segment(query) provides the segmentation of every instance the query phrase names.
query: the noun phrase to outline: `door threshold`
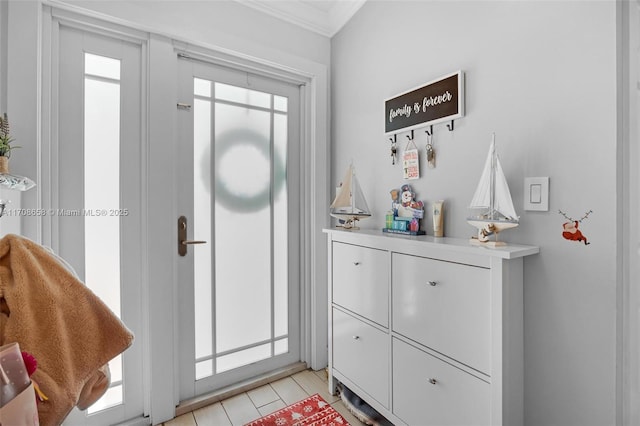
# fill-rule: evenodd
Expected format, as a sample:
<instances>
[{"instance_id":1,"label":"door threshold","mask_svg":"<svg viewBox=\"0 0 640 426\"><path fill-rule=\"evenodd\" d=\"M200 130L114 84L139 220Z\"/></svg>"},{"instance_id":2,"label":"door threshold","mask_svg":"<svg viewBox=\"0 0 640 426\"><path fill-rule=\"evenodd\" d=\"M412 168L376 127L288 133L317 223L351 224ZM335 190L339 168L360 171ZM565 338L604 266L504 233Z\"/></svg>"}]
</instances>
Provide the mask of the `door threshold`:
<instances>
[{"instance_id":1,"label":"door threshold","mask_svg":"<svg viewBox=\"0 0 640 426\"><path fill-rule=\"evenodd\" d=\"M176 417L195 410L234 396L289 376L301 371L305 371L308 367L305 362L298 362L273 371L242 381L236 384L225 387L216 391L183 401L176 407L175 414Z\"/></svg>"}]
</instances>

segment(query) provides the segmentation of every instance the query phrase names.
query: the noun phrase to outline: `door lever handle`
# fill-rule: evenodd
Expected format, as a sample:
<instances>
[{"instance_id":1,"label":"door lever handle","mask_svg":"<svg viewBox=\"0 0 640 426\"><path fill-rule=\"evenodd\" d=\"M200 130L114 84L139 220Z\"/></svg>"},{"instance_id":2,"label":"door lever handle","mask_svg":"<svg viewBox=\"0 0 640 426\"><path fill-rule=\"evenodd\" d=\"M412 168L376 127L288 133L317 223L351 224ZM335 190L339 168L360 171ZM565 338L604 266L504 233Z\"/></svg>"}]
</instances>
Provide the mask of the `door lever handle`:
<instances>
[{"instance_id":1,"label":"door lever handle","mask_svg":"<svg viewBox=\"0 0 640 426\"><path fill-rule=\"evenodd\" d=\"M185 256L187 253L187 246L194 244L203 244L207 241L195 240L187 240L187 220L185 216L181 216L178 220L178 254L181 256Z\"/></svg>"},{"instance_id":2,"label":"door lever handle","mask_svg":"<svg viewBox=\"0 0 640 426\"><path fill-rule=\"evenodd\" d=\"M193 240L184 240L180 242L183 245L199 244L203 244L207 243L207 241Z\"/></svg>"}]
</instances>

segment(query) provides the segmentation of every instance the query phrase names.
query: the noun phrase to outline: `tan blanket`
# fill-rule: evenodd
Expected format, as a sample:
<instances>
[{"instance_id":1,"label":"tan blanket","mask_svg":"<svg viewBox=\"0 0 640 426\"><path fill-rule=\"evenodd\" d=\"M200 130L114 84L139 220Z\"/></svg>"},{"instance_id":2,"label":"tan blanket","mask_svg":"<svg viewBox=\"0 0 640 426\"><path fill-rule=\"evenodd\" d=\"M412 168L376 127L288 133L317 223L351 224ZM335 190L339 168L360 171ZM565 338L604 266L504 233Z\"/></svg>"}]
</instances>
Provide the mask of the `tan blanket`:
<instances>
[{"instance_id":1,"label":"tan blanket","mask_svg":"<svg viewBox=\"0 0 640 426\"><path fill-rule=\"evenodd\" d=\"M0 345L17 341L21 349L34 355L38 363L38 369L32 377L50 400L38 403L40 424L44 426L60 424L75 405L84 410L103 395L110 383L107 362L122 352L132 344L133 335L102 301L67 269L48 250L28 239L14 235L8 235L0 239L0 315Z\"/></svg>"}]
</instances>

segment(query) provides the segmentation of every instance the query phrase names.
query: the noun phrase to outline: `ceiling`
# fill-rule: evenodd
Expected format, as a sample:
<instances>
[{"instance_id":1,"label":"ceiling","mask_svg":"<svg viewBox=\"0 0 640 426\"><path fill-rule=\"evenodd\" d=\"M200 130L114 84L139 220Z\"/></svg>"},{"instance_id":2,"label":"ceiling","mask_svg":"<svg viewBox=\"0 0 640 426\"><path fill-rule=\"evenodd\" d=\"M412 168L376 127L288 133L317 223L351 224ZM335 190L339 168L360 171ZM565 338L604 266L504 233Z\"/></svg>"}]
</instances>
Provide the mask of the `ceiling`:
<instances>
[{"instance_id":1,"label":"ceiling","mask_svg":"<svg viewBox=\"0 0 640 426\"><path fill-rule=\"evenodd\" d=\"M367 0L235 0L240 3L317 33L330 37L336 34L364 3Z\"/></svg>"}]
</instances>

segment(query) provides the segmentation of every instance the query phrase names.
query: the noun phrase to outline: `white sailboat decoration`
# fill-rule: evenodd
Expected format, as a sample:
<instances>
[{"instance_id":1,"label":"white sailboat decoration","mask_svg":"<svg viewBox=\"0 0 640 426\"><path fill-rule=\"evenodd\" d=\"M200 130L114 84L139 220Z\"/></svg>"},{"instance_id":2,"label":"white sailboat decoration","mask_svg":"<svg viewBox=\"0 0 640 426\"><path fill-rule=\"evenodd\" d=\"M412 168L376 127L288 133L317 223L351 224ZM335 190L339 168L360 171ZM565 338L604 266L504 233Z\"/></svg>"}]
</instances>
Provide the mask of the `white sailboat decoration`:
<instances>
[{"instance_id":1,"label":"white sailboat decoration","mask_svg":"<svg viewBox=\"0 0 640 426\"><path fill-rule=\"evenodd\" d=\"M342 227L346 229L359 229L356 225L357 220L371 216L371 214L355 174L354 166L351 164L349 166L334 200L330 206L330 215L340 220L338 227Z\"/></svg>"},{"instance_id":2,"label":"white sailboat decoration","mask_svg":"<svg viewBox=\"0 0 640 426\"><path fill-rule=\"evenodd\" d=\"M507 245L497 240L499 232L518 226L519 218L515 211L507 182L495 149L495 133L494 133L481 178L469 208L474 209L485 209L484 213L466 218L467 222L478 229L478 235L472 238L471 242L493 247ZM490 241L490 235L495 235L495 241Z\"/></svg>"}]
</instances>

